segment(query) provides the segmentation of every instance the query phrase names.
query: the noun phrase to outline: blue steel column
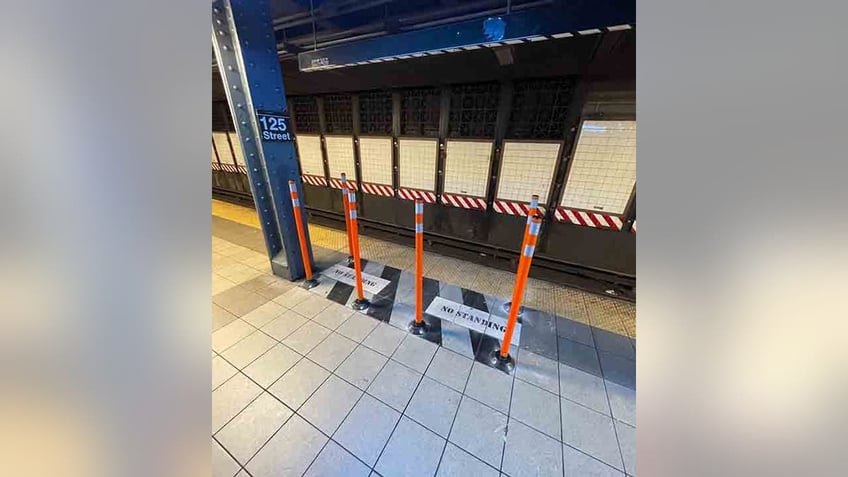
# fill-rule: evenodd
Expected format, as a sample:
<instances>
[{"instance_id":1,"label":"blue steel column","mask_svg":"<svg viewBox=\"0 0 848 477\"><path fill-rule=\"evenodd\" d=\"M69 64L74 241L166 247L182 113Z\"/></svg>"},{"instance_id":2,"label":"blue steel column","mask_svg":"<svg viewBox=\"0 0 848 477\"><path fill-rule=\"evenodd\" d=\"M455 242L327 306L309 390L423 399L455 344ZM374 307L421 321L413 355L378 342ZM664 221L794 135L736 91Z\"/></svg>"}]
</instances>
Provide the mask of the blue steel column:
<instances>
[{"instance_id":1,"label":"blue steel column","mask_svg":"<svg viewBox=\"0 0 848 477\"><path fill-rule=\"evenodd\" d=\"M212 4L212 42L236 128L245 156L251 188L274 274L295 280L304 276L304 268L300 253L292 206L289 196L288 181L294 180L302 197L302 188L294 142L260 141L256 110L289 114L276 47L268 0L214 0ZM306 229L306 241L312 244Z\"/></svg>"}]
</instances>

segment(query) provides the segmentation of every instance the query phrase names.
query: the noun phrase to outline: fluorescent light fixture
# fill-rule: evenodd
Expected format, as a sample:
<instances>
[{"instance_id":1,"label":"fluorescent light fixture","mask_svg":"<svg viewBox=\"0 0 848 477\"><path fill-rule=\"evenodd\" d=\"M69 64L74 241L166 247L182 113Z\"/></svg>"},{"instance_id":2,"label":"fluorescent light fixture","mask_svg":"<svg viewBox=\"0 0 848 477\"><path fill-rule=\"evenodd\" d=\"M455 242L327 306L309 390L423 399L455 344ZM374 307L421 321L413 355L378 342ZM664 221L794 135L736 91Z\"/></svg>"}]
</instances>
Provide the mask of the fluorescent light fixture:
<instances>
[{"instance_id":1,"label":"fluorescent light fixture","mask_svg":"<svg viewBox=\"0 0 848 477\"><path fill-rule=\"evenodd\" d=\"M560 33L552 35L552 38L558 39L562 38L571 37L574 35L572 33L564 32L565 33Z\"/></svg>"},{"instance_id":2,"label":"fluorescent light fixture","mask_svg":"<svg viewBox=\"0 0 848 477\"><path fill-rule=\"evenodd\" d=\"M502 44L498 42L494 42L492 43L488 43L484 44L484 46L492 48L495 47L502 46Z\"/></svg>"},{"instance_id":3,"label":"fluorescent light fixture","mask_svg":"<svg viewBox=\"0 0 848 477\"><path fill-rule=\"evenodd\" d=\"M519 44L524 43L524 41L520 39L515 39L511 40L508 40L504 42L504 43L512 45L515 44Z\"/></svg>"},{"instance_id":4,"label":"fluorescent light fixture","mask_svg":"<svg viewBox=\"0 0 848 477\"><path fill-rule=\"evenodd\" d=\"M451 48L449 49L442 50L444 51L442 52L451 53L462 51L458 48Z\"/></svg>"},{"instance_id":5,"label":"fluorescent light fixture","mask_svg":"<svg viewBox=\"0 0 848 477\"><path fill-rule=\"evenodd\" d=\"M474 50L482 48L478 45L472 45L470 46L464 46L463 49L466 50Z\"/></svg>"},{"instance_id":6,"label":"fluorescent light fixture","mask_svg":"<svg viewBox=\"0 0 848 477\"><path fill-rule=\"evenodd\" d=\"M420 53L415 53L410 56L414 57L421 57L426 56L426 53L424 53L418 52Z\"/></svg>"},{"instance_id":7,"label":"fluorescent light fixture","mask_svg":"<svg viewBox=\"0 0 848 477\"><path fill-rule=\"evenodd\" d=\"M431 51L426 53L432 56L433 55L438 55L443 54L446 52L439 50L435 50L437 51Z\"/></svg>"},{"instance_id":8,"label":"fluorescent light fixture","mask_svg":"<svg viewBox=\"0 0 848 477\"><path fill-rule=\"evenodd\" d=\"M596 34L601 33L601 31L600 29L596 29L592 28L594 29L590 29L578 31L579 34L583 35Z\"/></svg>"},{"instance_id":9,"label":"fluorescent light fixture","mask_svg":"<svg viewBox=\"0 0 848 477\"><path fill-rule=\"evenodd\" d=\"M627 24L622 24L624 25L619 25L607 27L608 32L609 31L613 31L628 30L632 28L631 25Z\"/></svg>"},{"instance_id":10,"label":"fluorescent light fixture","mask_svg":"<svg viewBox=\"0 0 848 477\"><path fill-rule=\"evenodd\" d=\"M543 41L548 39L548 37L544 36L533 36L535 37L530 37L527 39L528 41L533 42Z\"/></svg>"}]
</instances>

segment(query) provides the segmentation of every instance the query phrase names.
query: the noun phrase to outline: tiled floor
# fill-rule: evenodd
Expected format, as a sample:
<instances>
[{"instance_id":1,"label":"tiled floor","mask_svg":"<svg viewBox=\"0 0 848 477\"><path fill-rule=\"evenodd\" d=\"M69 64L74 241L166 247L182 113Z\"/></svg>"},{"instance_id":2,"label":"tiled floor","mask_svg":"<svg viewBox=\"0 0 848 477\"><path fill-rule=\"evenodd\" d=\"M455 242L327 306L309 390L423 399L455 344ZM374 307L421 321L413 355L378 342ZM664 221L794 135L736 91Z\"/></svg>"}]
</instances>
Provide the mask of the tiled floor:
<instances>
[{"instance_id":1,"label":"tiled floor","mask_svg":"<svg viewBox=\"0 0 848 477\"><path fill-rule=\"evenodd\" d=\"M633 350L616 334L581 325L594 319L585 301L566 300L587 319L557 330L560 342L560 362L523 350L517 351L517 369L509 376L456 353L298 288L296 284L271 276L261 237L241 224L218 217L213 219L212 434L213 476L253 475L362 476L530 476L635 475L635 386L622 379L610 381L591 373L603 366L605 376L632 376L627 370ZM374 260L403 260L400 251L387 247ZM441 265L446 272L456 265L448 257Z\"/></svg>"}]
</instances>

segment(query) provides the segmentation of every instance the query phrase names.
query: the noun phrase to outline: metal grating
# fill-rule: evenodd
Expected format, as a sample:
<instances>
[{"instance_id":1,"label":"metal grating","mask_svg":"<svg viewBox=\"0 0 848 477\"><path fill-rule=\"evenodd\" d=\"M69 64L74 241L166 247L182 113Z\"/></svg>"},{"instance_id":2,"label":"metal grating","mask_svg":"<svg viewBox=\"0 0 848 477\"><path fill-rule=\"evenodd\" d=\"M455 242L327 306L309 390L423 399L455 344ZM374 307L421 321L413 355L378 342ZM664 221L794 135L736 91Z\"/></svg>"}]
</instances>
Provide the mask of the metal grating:
<instances>
[{"instance_id":1,"label":"metal grating","mask_svg":"<svg viewBox=\"0 0 848 477\"><path fill-rule=\"evenodd\" d=\"M392 96L391 92L385 91L372 91L359 94L360 128L361 134L386 135L392 135Z\"/></svg>"},{"instance_id":2,"label":"metal grating","mask_svg":"<svg viewBox=\"0 0 848 477\"><path fill-rule=\"evenodd\" d=\"M439 137L440 91L435 88L417 88L401 91L401 134L407 136L432 137Z\"/></svg>"},{"instance_id":3,"label":"metal grating","mask_svg":"<svg viewBox=\"0 0 848 477\"><path fill-rule=\"evenodd\" d=\"M291 98L297 133L317 133L320 131L319 120L318 107L316 99L310 96L297 96Z\"/></svg>"},{"instance_id":4,"label":"metal grating","mask_svg":"<svg viewBox=\"0 0 848 477\"><path fill-rule=\"evenodd\" d=\"M493 138L497 116L500 85L496 83L478 84L459 85L451 87L450 117L449 122L448 137L459 138Z\"/></svg>"},{"instance_id":5,"label":"metal grating","mask_svg":"<svg viewBox=\"0 0 848 477\"><path fill-rule=\"evenodd\" d=\"M507 138L518 139L562 139L564 132L568 105L573 91L574 80L563 78L553 79L529 80L516 82L514 95L507 134Z\"/></svg>"},{"instance_id":6,"label":"metal grating","mask_svg":"<svg viewBox=\"0 0 848 477\"><path fill-rule=\"evenodd\" d=\"M326 125L326 133L331 134L349 134L353 132L352 115L352 104L350 95L340 94L331 94L324 96L324 110Z\"/></svg>"}]
</instances>

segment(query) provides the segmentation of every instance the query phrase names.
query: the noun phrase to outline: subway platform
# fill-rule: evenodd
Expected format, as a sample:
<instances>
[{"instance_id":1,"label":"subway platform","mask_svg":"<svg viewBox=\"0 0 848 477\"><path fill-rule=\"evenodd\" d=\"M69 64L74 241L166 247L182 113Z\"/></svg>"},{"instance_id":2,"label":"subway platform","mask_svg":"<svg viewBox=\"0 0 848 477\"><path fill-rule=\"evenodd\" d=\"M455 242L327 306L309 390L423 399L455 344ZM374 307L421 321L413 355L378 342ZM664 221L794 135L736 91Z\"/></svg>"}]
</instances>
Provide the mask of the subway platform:
<instances>
[{"instance_id":1,"label":"subway platform","mask_svg":"<svg viewBox=\"0 0 848 477\"><path fill-rule=\"evenodd\" d=\"M402 476L635 476L635 306L530 278L524 304L526 309L511 350L517 366L511 375L489 366L482 357L499 343L498 327L456 321L442 310L457 308L490 324L505 320L504 303L512 291L513 277L510 273L424 252L424 304L431 332L422 338L406 332L415 304L413 281L414 249L361 236L363 272L374 287L365 291L373 306L361 313L347 306L356 298L346 273L347 240L343 231L309 225L320 285L308 291L271 273L254 210L213 200L212 275L212 429L213 475L218 476Z\"/></svg>"}]
</instances>

